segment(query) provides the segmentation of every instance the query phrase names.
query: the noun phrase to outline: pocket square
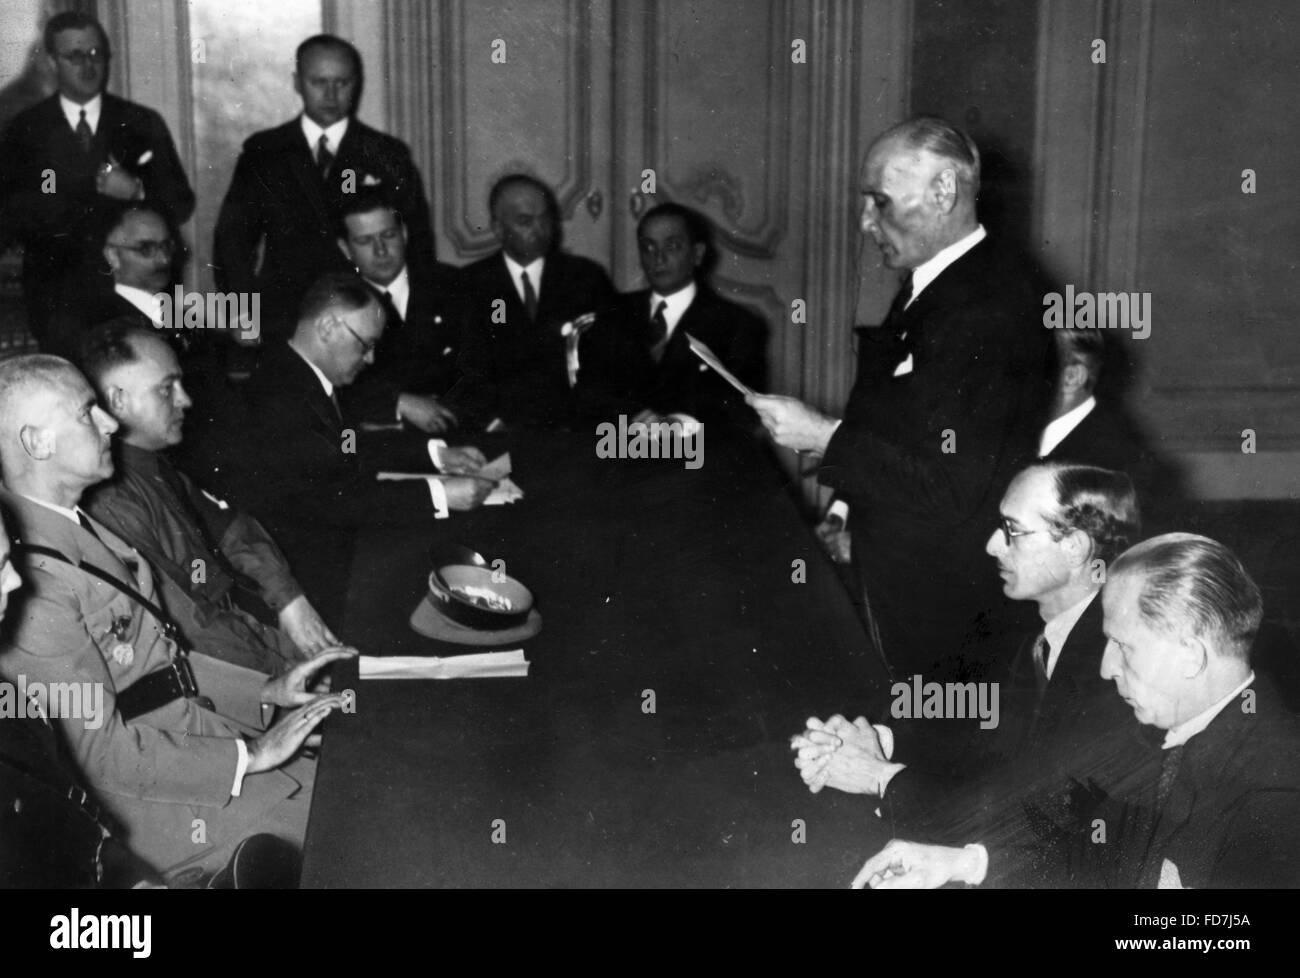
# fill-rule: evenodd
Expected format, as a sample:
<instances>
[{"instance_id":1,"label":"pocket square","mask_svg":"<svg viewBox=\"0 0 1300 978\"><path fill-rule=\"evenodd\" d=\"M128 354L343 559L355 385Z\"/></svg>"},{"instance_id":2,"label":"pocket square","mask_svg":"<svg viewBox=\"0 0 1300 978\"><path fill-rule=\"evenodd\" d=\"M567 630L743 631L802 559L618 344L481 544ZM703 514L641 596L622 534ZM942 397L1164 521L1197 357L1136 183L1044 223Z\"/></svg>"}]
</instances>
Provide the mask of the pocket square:
<instances>
[{"instance_id":1,"label":"pocket square","mask_svg":"<svg viewBox=\"0 0 1300 978\"><path fill-rule=\"evenodd\" d=\"M914 363L912 354L909 353L905 359L897 365L893 372L892 377L904 376L913 372Z\"/></svg>"},{"instance_id":2,"label":"pocket square","mask_svg":"<svg viewBox=\"0 0 1300 978\"><path fill-rule=\"evenodd\" d=\"M383 181L379 178L371 174L365 174L362 181L363 186L375 186L380 185Z\"/></svg>"}]
</instances>

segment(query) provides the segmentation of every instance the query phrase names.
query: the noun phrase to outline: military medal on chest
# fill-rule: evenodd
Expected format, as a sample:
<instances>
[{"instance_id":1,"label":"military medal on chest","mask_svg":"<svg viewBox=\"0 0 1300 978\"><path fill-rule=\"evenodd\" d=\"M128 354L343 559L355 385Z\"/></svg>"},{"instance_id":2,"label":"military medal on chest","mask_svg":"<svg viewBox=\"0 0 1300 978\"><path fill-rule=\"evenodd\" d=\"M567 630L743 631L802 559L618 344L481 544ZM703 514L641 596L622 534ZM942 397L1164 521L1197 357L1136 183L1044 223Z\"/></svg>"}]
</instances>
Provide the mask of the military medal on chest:
<instances>
[{"instance_id":1,"label":"military medal on chest","mask_svg":"<svg viewBox=\"0 0 1300 978\"><path fill-rule=\"evenodd\" d=\"M109 629L109 633L115 641L110 650L110 654L114 661L124 667L129 667L133 662L135 653L132 645L126 638L132 619L130 615L115 616Z\"/></svg>"}]
</instances>

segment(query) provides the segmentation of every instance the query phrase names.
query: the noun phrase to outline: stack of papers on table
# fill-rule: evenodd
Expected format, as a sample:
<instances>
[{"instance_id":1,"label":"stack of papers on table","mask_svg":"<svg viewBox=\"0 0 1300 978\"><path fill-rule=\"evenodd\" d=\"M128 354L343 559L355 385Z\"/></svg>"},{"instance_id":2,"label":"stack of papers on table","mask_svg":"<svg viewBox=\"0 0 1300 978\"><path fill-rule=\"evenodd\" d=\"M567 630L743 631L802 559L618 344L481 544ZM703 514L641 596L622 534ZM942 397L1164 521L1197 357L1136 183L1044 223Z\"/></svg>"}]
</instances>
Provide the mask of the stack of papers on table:
<instances>
[{"instance_id":1,"label":"stack of papers on table","mask_svg":"<svg viewBox=\"0 0 1300 978\"><path fill-rule=\"evenodd\" d=\"M514 502L524 497L522 489L508 477L512 470L510 456L507 452L483 466L474 476L478 478L487 479L496 483L484 501L484 505L502 505ZM380 481L398 481L434 478L455 478L456 476L434 473L379 472L376 477Z\"/></svg>"},{"instance_id":2,"label":"stack of papers on table","mask_svg":"<svg viewBox=\"0 0 1300 978\"><path fill-rule=\"evenodd\" d=\"M529 665L522 649L507 651L467 654L450 657L406 656L379 657L363 655L359 657L360 679L367 680L486 678L495 677L527 677Z\"/></svg>"}]
</instances>

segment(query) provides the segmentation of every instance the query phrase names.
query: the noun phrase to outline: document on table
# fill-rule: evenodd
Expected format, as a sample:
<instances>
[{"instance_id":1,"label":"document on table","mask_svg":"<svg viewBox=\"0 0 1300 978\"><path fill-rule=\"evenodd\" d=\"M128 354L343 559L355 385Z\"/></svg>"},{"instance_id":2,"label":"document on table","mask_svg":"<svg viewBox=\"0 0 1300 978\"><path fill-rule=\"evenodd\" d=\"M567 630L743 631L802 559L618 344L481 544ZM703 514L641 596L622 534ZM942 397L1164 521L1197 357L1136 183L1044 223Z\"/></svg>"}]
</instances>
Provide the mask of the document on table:
<instances>
[{"instance_id":1,"label":"document on table","mask_svg":"<svg viewBox=\"0 0 1300 978\"><path fill-rule=\"evenodd\" d=\"M474 477L485 479L497 483L484 501L484 505L502 505L514 502L524 497L522 489L507 476L512 472L510 454L506 452L481 467ZM380 481L398 481L434 478L454 478L458 476L442 473L422 473L380 472L375 477Z\"/></svg>"},{"instance_id":2,"label":"document on table","mask_svg":"<svg viewBox=\"0 0 1300 978\"><path fill-rule=\"evenodd\" d=\"M496 677L525 677L528 673L529 664L522 649L507 651L469 654L449 657L403 656L381 657L362 655L359 659L360 679L366 680L489 678Z\"/></svg>"}]
</instances>

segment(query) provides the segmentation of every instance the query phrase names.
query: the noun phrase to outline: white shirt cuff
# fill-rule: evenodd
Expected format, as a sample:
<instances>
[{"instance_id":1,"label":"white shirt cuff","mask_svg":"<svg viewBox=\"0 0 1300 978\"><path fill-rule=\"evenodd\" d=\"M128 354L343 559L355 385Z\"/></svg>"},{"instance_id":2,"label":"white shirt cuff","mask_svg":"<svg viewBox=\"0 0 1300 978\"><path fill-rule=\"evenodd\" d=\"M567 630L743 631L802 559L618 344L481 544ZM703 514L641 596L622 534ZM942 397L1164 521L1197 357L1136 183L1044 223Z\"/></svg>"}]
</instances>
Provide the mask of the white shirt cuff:
<instances>
[{"instance_id":1,"label":"white shirt cuff","mask_svg":"<svg viewBox=\"0 0 1300 978\"><path fill-rule=\"evenodd\" d=\"M236 738L235 742L238 752L238 758L235 776L230 795L235 798L240 796L249 761L249 754L246 742L241 738Z\"/></svg>"},{"instance_id":2,"label":"white shirt cuff","mask_svg":"<svg viewBox=\"0 0 1300 978\"><path fill-rule=\"evenodd\" d=\"M437 478L427 478L426 481L429 487L432 502L435 512L435 518L444 519L449 516L446 489L441 480Z\"/></svg>"},{"instance_id":3,"label":"white shirt cuff","mask_svg":"<svg viewBox=\"0 0 1300 978\"><path fill-rule=\"evenodd\" d=\"M826 516L828 520L833 519L838 517L842 525L847 525L849 514L849 504L844 499L837 499L832 502L827 511Z\"/></svg>"},{"instance_id":4,"label":"white shirt cuff","mask_svg":"<svg viewBox=\"0 0 1300 978\"><path fill-rule=\"evenodd\" d=\"M987 848L980 844L971 844L964 847L966 851L972 852L976 855L977 864L971 878L965 881L972 885L979 885L983 882L987 875L989 858Z\"/></svg>"},{"instance_id":5,"label":"white shirt cuff","mask_svg":"<svg viewBox=\"0 0 1300 978\"><path fill-rule=\"evenodd\" d=\"M427 449L431 462L438 471L443 471L442 456L442 452L447 446L445 440L434 438L430 438L427 442Z\"/></svg>"}]
</instances>

